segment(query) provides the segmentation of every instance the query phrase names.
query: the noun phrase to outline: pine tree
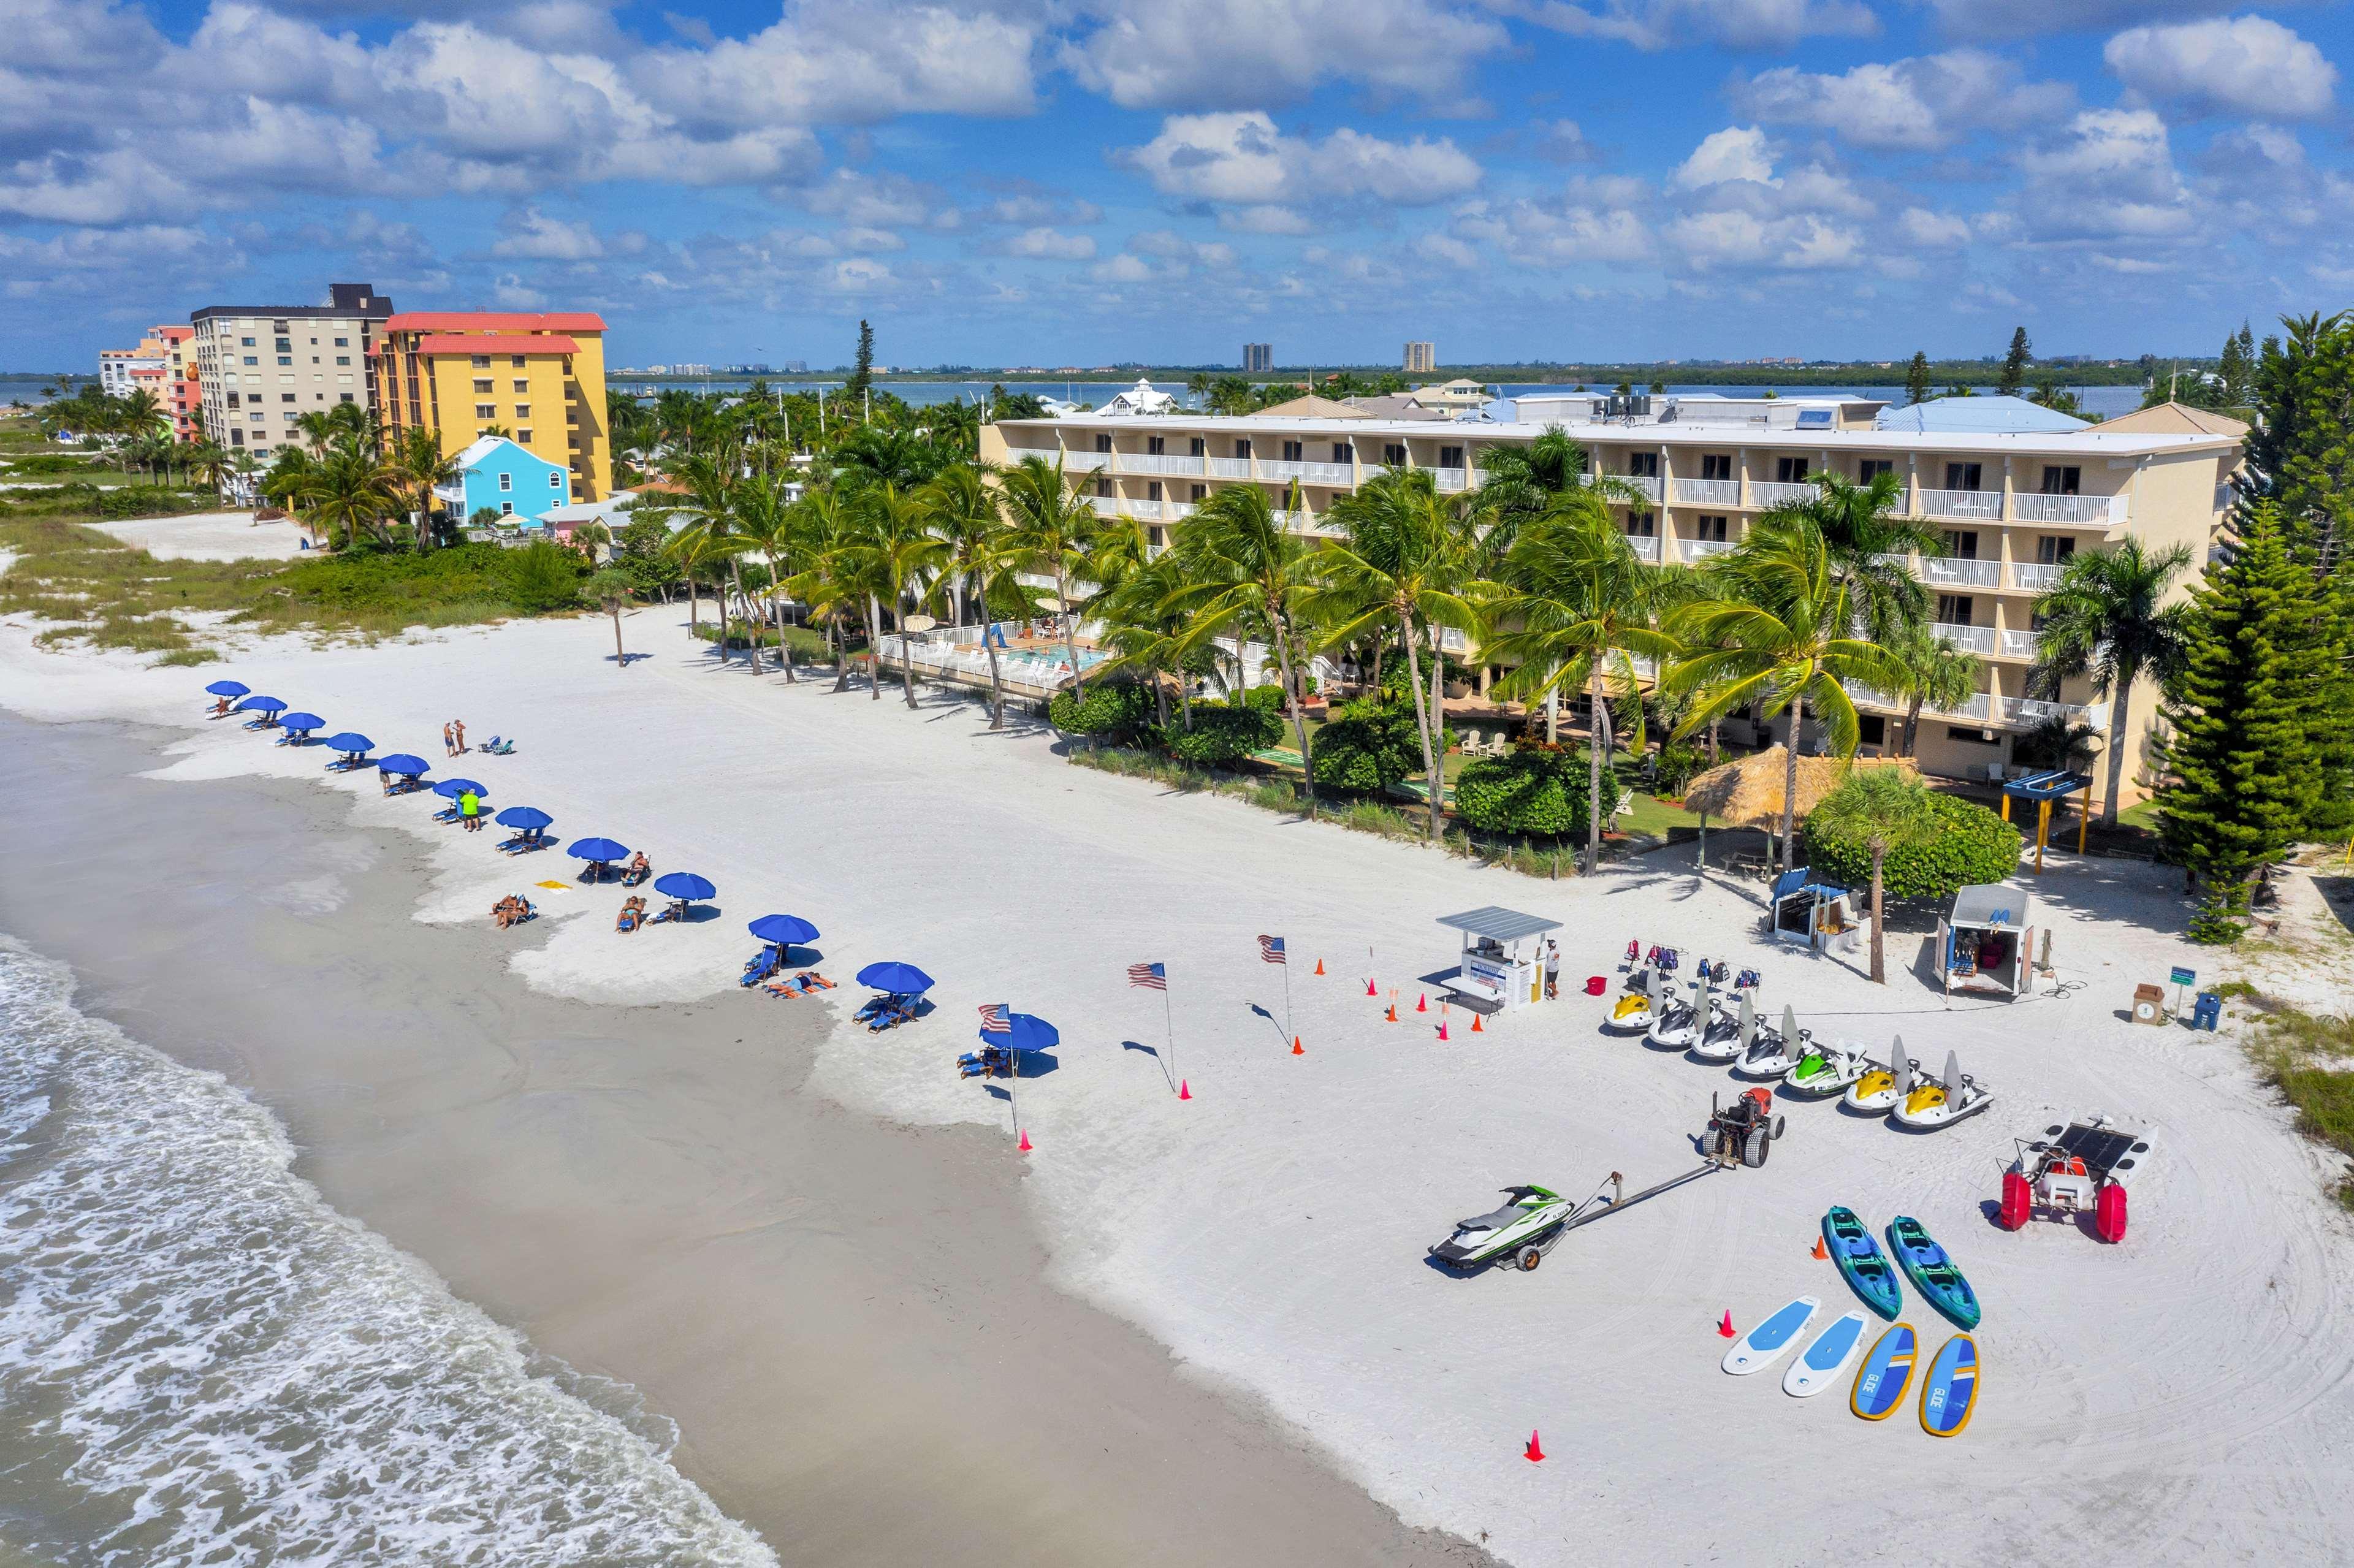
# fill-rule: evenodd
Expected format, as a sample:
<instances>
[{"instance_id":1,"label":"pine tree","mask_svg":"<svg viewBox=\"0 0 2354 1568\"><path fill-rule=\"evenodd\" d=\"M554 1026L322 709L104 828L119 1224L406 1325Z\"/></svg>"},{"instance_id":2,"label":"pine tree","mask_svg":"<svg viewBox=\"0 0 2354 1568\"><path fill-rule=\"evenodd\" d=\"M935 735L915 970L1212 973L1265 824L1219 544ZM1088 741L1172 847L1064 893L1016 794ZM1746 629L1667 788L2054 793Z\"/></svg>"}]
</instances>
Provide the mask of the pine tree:
<instances>
[{"instance_id":1,"label":"pine tree","mask_svg":"<svg viewBox=\"0 0 2354 1568\"><path fill-rule=\"evenodd\" d=\"M1999 389L2002 395L2018 396L2025 386L2025 377L2032 358L2029 337L2023 325L2015 328L2003 366Z\"/></svg>"},{"instance_id":2,"label":"pine tree","mask_svg":"<svg viewBox=\"0 0 2354 1568\"><path fill-rule=\"evenodd\" d=\"M2192 593L2187 663L2168 714L2175 734L2165 748L2170 779L2159 791L2161 833L2191 878L2205 886L2206 899L2190 929L2195 940L2229 943L2241 936L2254 879L2301 839L2317 811L2320 766L2314 741L2323 695L2330 687L2332 645L2313 574L2287 551L2277 509L2266 503L2253 510L2237 555Z\"/></svg>"},{"instance_id":3,"label":"pine tree","mask_svg":"<svg viewBox=\"0 0 2354 1568\"><path fill-rule=\"evenodd\" d=\"M845 388L845 397L854 401L864 397L871 388L874 355L874 331L868 320L860 319L854 372Z\"/></svg>"},{"instance_id":4,"label":"pine tree","mask_svg":"<svg viewBox=\"0 0 2354 1568\"><path fill-rule=\"evenodd\" d=\"M2305 836L2313 841L2332 842L2354 840L2354 572L2340 570L2324 579L2317 598L2321 614L2327 668L2313 707L2311 730L2317 764L2316 804Z\"/></svg>"},{"instance_id":5,"label":"pine tree","mask_svg":"<svg viewBox=\"0 0 2354 1568\"><path fill-rule=\"evenodd\" d=\"M2354 536L2354 312L2327 317L2284 318L2285 342L2267 337L2257 359L2254 403L2262 417L2248 440L2248 468L2260 481L2260 494L2277 503L2292 551L2325 569L2336 569Z\"/></svg>"},{"instance_id":6,"label":"pine tree","mask_svg":"<svg viewBox=\"0 0 2354 1568\"><path fill-rule=\"evenodd\" d=\"M1916 351L1907 367L1905 385L1906 400L1911 406L1927 402L1932 395L1928 359L1925 351Z\"/></svg>"}]
</instances>

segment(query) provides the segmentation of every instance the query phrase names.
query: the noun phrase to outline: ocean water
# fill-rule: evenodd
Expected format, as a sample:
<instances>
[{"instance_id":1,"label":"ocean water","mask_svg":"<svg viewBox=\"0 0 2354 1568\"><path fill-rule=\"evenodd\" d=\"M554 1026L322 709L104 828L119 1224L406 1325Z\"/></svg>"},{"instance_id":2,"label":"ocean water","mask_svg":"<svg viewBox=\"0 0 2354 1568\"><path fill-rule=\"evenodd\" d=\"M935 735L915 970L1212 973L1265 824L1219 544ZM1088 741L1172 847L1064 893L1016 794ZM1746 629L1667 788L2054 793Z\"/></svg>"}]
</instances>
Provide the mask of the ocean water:
<instances>
[{"instance_id":1,"label":"ocean water","mask_svg":"<svg viewBox=\"0 0 2354 1568\"><path fill-rule=\"evenodd\" d=\"M73 1007L71 970L0 936L0 1541L43 1560L80 1565L276 1564L775 1564L775 1553L667 1462L674 1431L635 1408L627 1388L581 1377L541 1356L383 1238L334 1211L292 1169L295 1151L278 1121L217 1075L187 1068Z\"/></svg>"}]
</instances>

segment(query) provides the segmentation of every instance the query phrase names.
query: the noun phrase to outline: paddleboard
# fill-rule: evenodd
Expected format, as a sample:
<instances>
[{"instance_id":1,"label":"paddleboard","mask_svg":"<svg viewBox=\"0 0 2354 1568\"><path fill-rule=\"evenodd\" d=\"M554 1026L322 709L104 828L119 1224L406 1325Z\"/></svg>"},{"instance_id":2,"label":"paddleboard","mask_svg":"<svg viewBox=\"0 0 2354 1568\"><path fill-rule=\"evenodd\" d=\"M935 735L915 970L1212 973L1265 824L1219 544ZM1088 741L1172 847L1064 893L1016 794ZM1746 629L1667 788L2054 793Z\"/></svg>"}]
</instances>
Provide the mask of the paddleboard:
<instances>
[{"instance_id":1,"label":"paddleboard","mask_svg":"<svg viewBox=\"0 0 2354 1568\"><path fill-rule=\"evenodd\" d=\"M1800 1399L1819 1394L1841 1378L1860 1350L1867 1321L1863 1312L1850 1310L1833 1322L1791 1363L1783 1382L1785 1393Z\"/></svg>"},{"instance_id":2,"label":"paddleboard","mask_svg":"<svg viewBox=\"0 0 2354 1568\"><path fill-rule=\"evenodd\" d=\"M1723 1370L1732 1375L1746 1375L1765 1370L1789 1350L1804 1331L1821 1305L1817 1298L1803 1295L1786 1305L1750 1330L1727 1351L1723 1362Z\"/></svg>"},{"instance_id":3,"label":"paddleboard","mask_svg":"<svg viewBox=\"0 0 2354 1568\"><path fill-rule=\"evenodd\" d=\"M1969 1424L1980 1382L1980 1368L1976 1344L1970 1334L1954 1334L1938 1351L1925 1377L1920 1412L1921 1425L1930 1435L1944 1437L1956 1436Z\"/></svg>"},{"instance_id":4,"label":"paddleboard","mask_svg":"<svg viewBox=\"0 0 2354 1568\"><path fill-rule=\"evenodd\" d=\"M1861 1418L1874 1421L1884 1419L1903 1402L1915 1362L1916 1335L1911 1324L1899 1321L1882 1332L1864 1357L1851 1396L1851 1410Z\"/></svg>"}]
</instances>

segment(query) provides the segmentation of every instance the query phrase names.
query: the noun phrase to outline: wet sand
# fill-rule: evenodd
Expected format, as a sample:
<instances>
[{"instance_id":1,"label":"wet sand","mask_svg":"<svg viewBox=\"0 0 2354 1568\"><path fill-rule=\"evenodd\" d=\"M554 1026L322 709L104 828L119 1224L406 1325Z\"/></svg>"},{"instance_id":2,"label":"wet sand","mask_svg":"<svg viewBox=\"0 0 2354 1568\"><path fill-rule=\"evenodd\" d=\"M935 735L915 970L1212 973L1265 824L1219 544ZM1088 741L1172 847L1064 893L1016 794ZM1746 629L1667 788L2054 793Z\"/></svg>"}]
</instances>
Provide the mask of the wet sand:
<instances>
[{"instance_id":1,"label":"wet sand","mask_svg":"<svg viewBox=\"0 0 2354 1568\"><path fill-rule=\"evenodd\" d=\"M531 992L505 969L514 949L545 939L548 927L428 927L410 918L426 880L420 851L404 836L352 828L348 805L301 783L161 783L133 776L164 762L160 732L0 719L0 819L19 825L0 900L0 927L77 969L81 1005L181 1061L221 1072L282 1118L302 1154L296 1169L342 1212L386 1234L545 1353L637 1389L648 1412L678 1424L677 1466L791 1562L1479 1563L1486 1555L1451 1538L1405 1528L1247 1397L1197 1382L1141 1332L1049 1287L1002 1138L977 1128L911 1130L846 1112L803 1086L828 1015L813 1005L739 996L662 1007L595 1006Z\"/></svg>"}]
</instances>

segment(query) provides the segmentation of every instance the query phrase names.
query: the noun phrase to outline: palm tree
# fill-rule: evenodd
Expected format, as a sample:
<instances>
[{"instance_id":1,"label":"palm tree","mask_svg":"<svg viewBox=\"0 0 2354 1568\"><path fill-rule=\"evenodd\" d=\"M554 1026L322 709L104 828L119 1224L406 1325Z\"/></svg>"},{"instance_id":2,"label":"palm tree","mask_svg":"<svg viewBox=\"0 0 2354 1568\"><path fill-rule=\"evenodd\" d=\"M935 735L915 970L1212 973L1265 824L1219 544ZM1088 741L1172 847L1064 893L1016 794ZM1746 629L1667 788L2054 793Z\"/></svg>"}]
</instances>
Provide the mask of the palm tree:
<instances>
[{"instance_id":1,"label":"palm tree","mask_svg":"<svg viewBox=\"0 0 2354 1568\"><path fill-rule=\"evenodd\" d=\"M249 450L239 449L230 453L229 471L237 488L249 503L257 494L260 465Z\"/></svg>"},{"instance_id":2,"label":"palm tree","mask_svg":"<svg viewBox=\"0 0 2354 1568\"><path fill-rule=\"evenodd\" d=\"M1914 575L1906 556L1916 553L1925 557L1945 554L1944 535L1925 524L1902 515L1905 484L1892 471L1884 471L1860 484L1831 471L1816 476L1817 496L1770 507L1758 520L1804 518L1821 533L1836 575L1845 584L1872 641L1893 646L1905 627L1926 621L1929 610L1926 587Z\"/></svg>"},{"instance_id":3,"label":"palm tree","mask_svg":"<svg viewBox=\"0 0 2354 1568\"><path fill-rule=\"evenodd\" d=\"M311 535L314 546L320 541L317 522L297 506L307 498L307 491L316 466L310 454L296 445L281 447L268 472L257 482L257 495L276 502L296 518ZM250 478L255 461L249 452L240 452L242 473Z\"/></svg>"},{"instance_id":4,"label":"palm tree","mask_svg":"<svg viewBox=\"0 0 2354 1568\"><path fill-rule=\"evenodd\" d=\"M964 597L970 592L983 627L982 644L991 668L992 730L1003 727L1003 694L996 644L987 631L999 605L1016 607L1024 617L1034 610L1034 591L1021 581L1016 568L1022 551L1005 519L1001 491L986 482L980 470L970 464L957 464L942 471L922 493L935 530L946 547L942 575L956 587L959 604L955 620L962 623Z\"/></svg>"},{"instance_id":5,"label":"palm tree","mask_svg":"<svg viewBox=\"0 0 2354 1568\"><path fill-rule=\"evenodd\" d=\"M1329 650L1394 624L1404 644L1426 771L1431 841L1440 840L1443 802L1443 628L1470 632L1480 620L1469 590L1475 577L1476 538L1460 506L1440 499L1428 471L1391 470L1376 475L1356 492L1335 502L1326 518L1346 529L1347 540L1326 546L1316 565L1319 582L1302 595L1301 610L1326 628L1320 645ZM1427 639L1432 674L1426 702L1417 644Z\"/></svg>"},{"instance_id":6,"label":"palm tree","mask_svg":"<svg viewBox=\"0 0 2354 1568\"><path fill-rule=\"evenodd\" d=\"M1603 821L1602 777L1610 744L1609 696L1639 697L1641 673L1635 661L1648 660L1658 669L1679 650L1659 624L1688 587L1691 575L1681 568L1656 567L1643 561L1597 499L1572 493L1560 496L1552 510L1525 525L1482 599L1488 622L1498 629L1485 641L1489 652L1519 664L1502 684L1507 691L1545 695L1550 714L1553 694L1565 686L1585 685L1590 704L1587 874L1598 869ZM1635 745L1642 745L1640 702L1636 703Z\"/></svg>"},{"instance_id":7,"label":"palm tree","mask_svg":"<svg viewBox=\"0 0 2354 1568\"><path fill-rule=\"evenodd\" d=\"M431 535L430 515L436 488L460 484L464 471L455 459L444 454L437 433L414 428L403 433L392 466L412 500L416 523L413 547L419 555L429 550ZM356 405L338 405L339 408Z\"/></svg>"},{"instance_id":8,"label":"palm tree","mask_svg":"<svg viewBox=\"0 0 2354 1568\"><path fill-rule=\"evenodd\" d=\"M1859 720L1847 682L1893 690L1904 677L1893 652L1859 632L1859 609L1819 528L1804 516L1761 517L1734 549L1708 560L1696 573L1705 595L1671 611L1665 630L1688 650L1665 674L1661 686L1671 694L1691 693L1695 703L1676 733L1685 735L1726 712L1757 703L1768 718L1786 711L1790 715L1782 828L1782 869L1791 869L1800 733L1810 702L1835 753L1851 758L1859 743Z\"/></svg>"},{"instance_id":9,"label":"palm tree","mask_svg":"<svg viewBox=\"0 0 2354 1568\"><path fill-rule=\"evenodd\" d=\"M1527 445L1493 445L1481 450L1479 461L1483 478L1478 494L1488 515L1492 552L1499 557L1511 547L1520 525L1551 510L1559 499L1589 482L1593 463L1586 450L1559 426L1549 426ZM1641 500L1630 487L1621 486L1618 500Z\"/></svg>"},{"instance_id":10,"label":"palm tree","mask_svg":"<svg viewBox=\"0 0 2354 1568\"><path fill-rule=\"evenodd\" d=\"M1872 856L1871 921L1872 929L1870 980L1885 984L1883 869L1886 857L1895 851L1918 847L1934 840L1944 831L1940 820L1931 814L1926 786L1907 768L1877 766L1856 770L1815 809L1814 818L1832 820L1861 838Z\"/></svg>"},{"instance_id":11,"label":"palm tree","mask_svg":"<svg viewBox=\"0 0 2354 1568\"><path fill-rule=\"evenodd\" d=\"M1030 455L1001 475L1016 550L1026 569L1052 574L1055 581L1056 609L1061 612L1075 694L1084 698L1084 676L1076 647L1076 617L1071 599L1072 578L1086 572L1102 528L1091 506L1066 485L1060 461L1050 464L1042 457Z\"/></svg>"},{"instance_id":12,"label":"palm tree","mask_svg":"<svg viewBox=\"0 0 2354 1568\"><path fill-rule=\"evenodd\" d=\"M736 531L736 493L739 484L733 463L724 466L708 454L695 454L678 465L676 475L689 491L681 509L695 518L688 530L700 535L705 557L715 566L725 561L734 602L749 607L741 585L740 556L753 546ZM726 663L730 600L723 596L720 617L718 650L722 666ZM749 640L749 671L756 676L762 673L759 629L756 627Z\"/></svg>"},{"instance_id":13,"label":"palm tree","mask_svg":"<svg viewBox=\"0 0 2354 1568\"><path fill-rule=\"evenodd\" d=\"M1156 722L1166 727L1168 676L1177 680L1185 729L1192 728L1191 693L1183 679L1191 648L1187 640L1192 619L1172 602L1185 585L1175 555L1167 551L1128 574L1119 585L1099 594L1089 604L1103 627L1102 642L1115 655L1097 668L1098 676L1139 675L1150 683L1155 702Z\"/></svg>"},{"instance_id":14,"label":"palm tree","mask_svg":"<svg viewBox=\"0 0 2354 1568\"><path fill-rule=\"evenodd\" d=\"M612 619L615 640L617 669L627 669L627 658L623 646L620 623L621 611L632 602L632 588L627 574L611 567L594 573L583 586L584 594L606 611Z\"/></svg>"},{"instance_id":15,"label":"palm tree","mask_svg":"<svg viewBox=\"0 0 2354 1568\"><path fill-rule=\"evenodd\" d=\"M293 422L314 458L323 458L339 432L337 423L324 408L300 413Z\"/></svg>"},{"instance_id":16,"label":"palm tree","mask_svg":"<svg viewBox=\"0 0 2354 1568\"><path fill-rule=\"evenodd\" d=\"M2107 694L2112 706L2105 745L2110 763L2105 791L2103 822L2112 825L2116 821L2123 773L2127 762L2125 726L2131 688L2146 673L2161 682L2173 678L2184 661L2188 602L2160 603L2193 557L2188 545L2155 551L2130 536L2107 550L2078 552L2069 559L2058 580L2036 601L2039 659L2028 674L2029 688L2056 701L2062 680L2089 677L2095 694Z\"/></svg>"},{"instance_id":17,"label":"palm tree","mask_svg":"<svg viewBox=\"0 0 2354 1568\"><path fill-rule=\"evenodd\" d=\"M663 552L680 569L690 593L690 635L700 640L699 591L703 577L716 567L722 555L708 534L699 526L692 524L673 530L663 546ZM652 503L641 503L635 511L641 518L667 522L685 510L666 500ZM720 607L723 637L721 654L725 661L724 632L725 606Z\"/></svg>"},{"instance_id":18,"label":"palm tree","mask_svg":"<svg viewBox=\"0 0 2354 1568\"><path fill-rule=\"evenodd\" d=\"M399 478L395 471L355 443L336 450L309 470L299 489L310 504L310 518L341 529L346 545L364 528L377 536L379 543L390 543L384 533L383 519L400 501Z\"/></svg>"},{"instance_id":19,"label":"palm tree","mask_svg":"<svg viewBox=\"0 0 2354 1568\"><path fill-rule=\"evenodd\" d=\"M765 625L772 625L779 640L779 658L788 683L797 683L792 659L786 642L782 607L783 564L789 553L794 526L791 503L786 499L783 486L766 473L737 482L732 489L731 531L748 551L758 551L768 564L769 588L764 596L767 610L762 619Z\"/></svg>"},{"instance_id":20,"label":"palm tree","mask_svg":"<svg viewBox=\"0 0 2354 1568\"><path fill-rule=\"evenodd\" d=\"M886 595L899 627L907 706L917 707L914 691L912 641L905 622L906 604L912 592L921 602L949 553L948 544L931 532L929 505L922 495L902 493L896 484L885 482L859 493L854 499L860 524L858 535L848 550L850 574L867 584L873 624L880 630L880 603ZM879 701L879 661L872 696Z\"/></svg>"},{"instance_id":21,"label":"palm tree","mask_svg":"<svg viewBox=\"0 0 2354 1568\"><path fill-rule=\"evenodd\" d=\"M1237 485L1214 493L1182 524L1172 554L1183 586L1165 601L1172 609L1188 611L1192 622L1177 652L1180 657L1227 632L1258 631L1275 648L1284 689L1290 695L1297 738L1304 766L1310 757L1299 687L1293 670L1293 647L1301 631L1299 599L1315 577L1309 541L1285 531L1259 485ZM1317 815L1313 768L1303 767L1303 783L1309 816ZM1298 487L1295 483L1291 509L1298 508ZM1059 488L1059 471L1048 471Z\"/></svg>"},{"instance_id":22,"label":"palm tree","mask_svg":"<svg viewBox=\"0 0 2354 1568\"><path fill-rule=\"evenodd\" d=\"M1900 689L1908 700L1899 756L1916 757L1920 717L1925 707L1944 711L1959 705L1978 692L1982 663L1977 656L1932 633L1918 622L1901 627L1886 643L1903 669L1904 679Z\"/></svg>"},{"instance_id":23,"label":"palm tree","mask_svg":"<svg viewBox=\"0 0 2354 1568\"><path fill-rule=\"evenodd\" d=\"M228 452L209 440L199 440L192 445L186 455L186 464L191 475L217 493L221 491L233 469Z\"/></svg>"}]
</instances>

